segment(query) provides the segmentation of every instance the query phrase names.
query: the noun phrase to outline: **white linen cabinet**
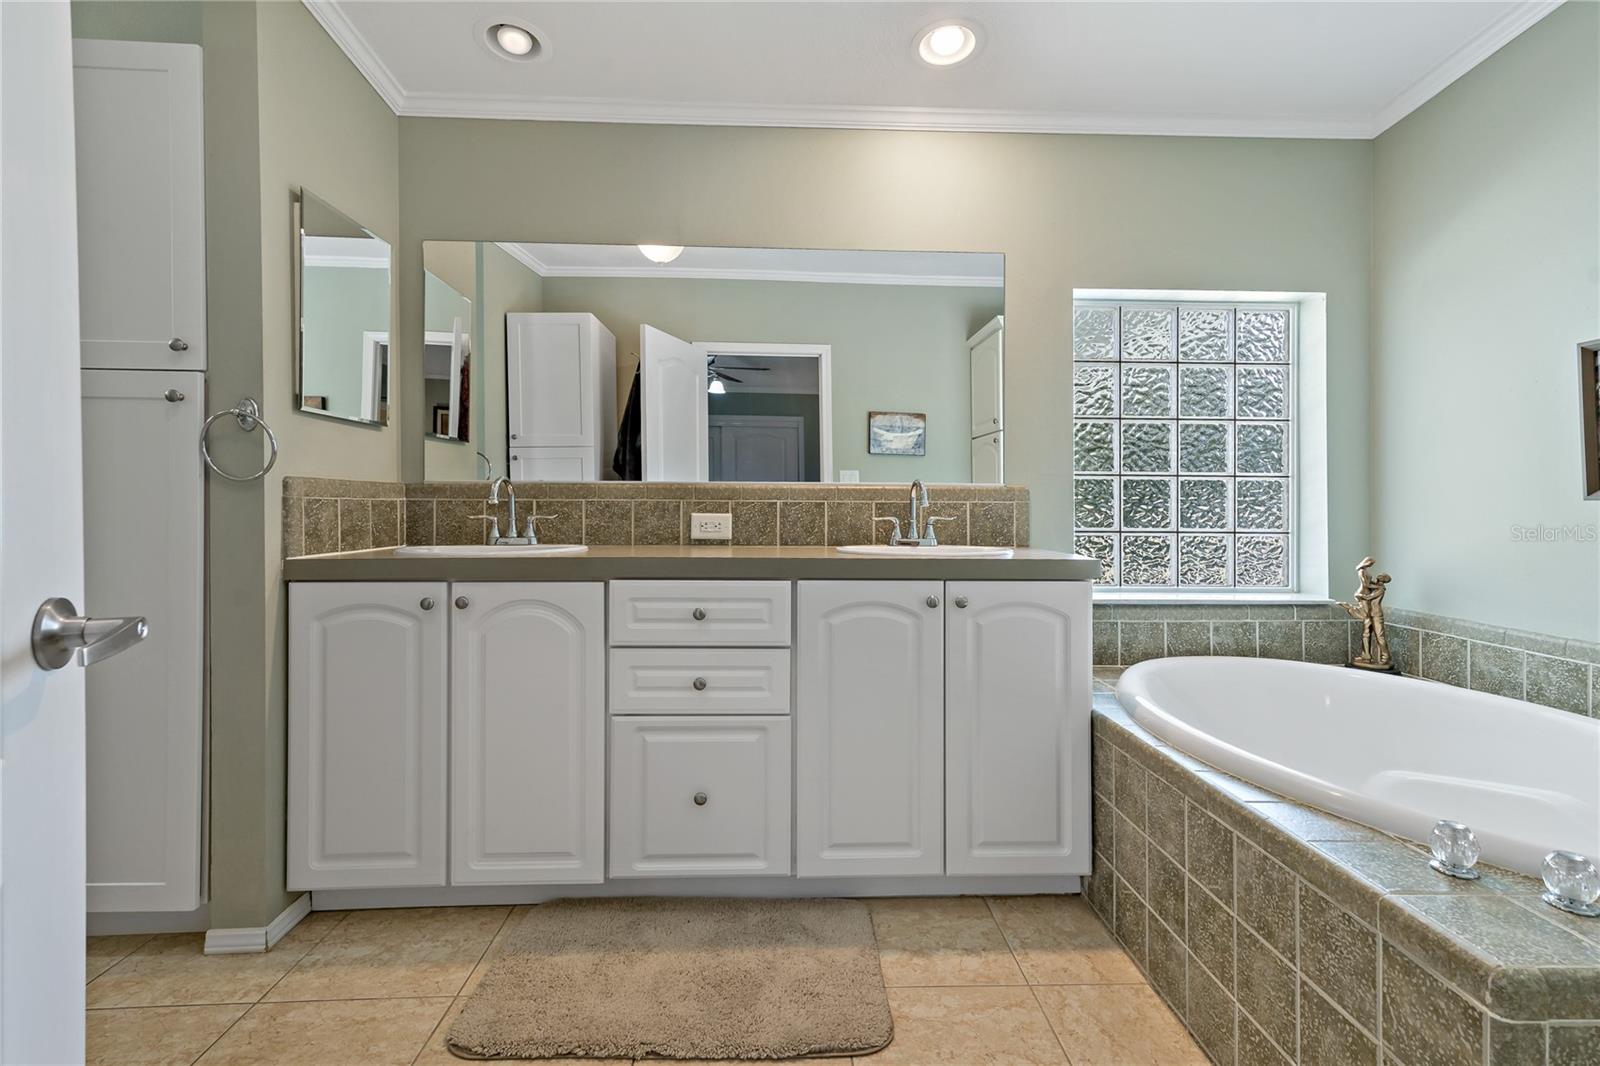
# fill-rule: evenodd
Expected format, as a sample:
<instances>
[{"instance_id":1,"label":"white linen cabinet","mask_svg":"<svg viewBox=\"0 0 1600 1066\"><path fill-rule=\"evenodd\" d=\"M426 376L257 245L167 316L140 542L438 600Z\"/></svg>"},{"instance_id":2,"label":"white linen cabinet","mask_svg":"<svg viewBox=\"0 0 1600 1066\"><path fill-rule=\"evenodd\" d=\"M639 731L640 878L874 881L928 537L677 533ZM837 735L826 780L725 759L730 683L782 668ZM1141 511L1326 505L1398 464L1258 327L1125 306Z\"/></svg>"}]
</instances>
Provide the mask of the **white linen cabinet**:
<instances>
[{"instance_id":1,"label":"white linen cabinet","mask_svg":"<svg viewBox=\"0 0 1600 1066\"><path fill-rule=\"evenodd\" d=\"M1084 874L1089 873L1090 583L1073 581L959 582L946 584L946 872L951 875L1016 874Z\"/></svg>"},{"instance_id":2,"label":"white linen cabinet","mask_svg":"<svg viewBox=\"0 0 1600 1066\"><path fill-rule=\"evenodd\" d=\"M937 875L944 872L944 584L939 581L805 581L798 584L796 647L796 871L799 876Z\"/></svg>"},{"instance_id":3,"label":"white linen cabinet","mask_svg":"<svg viewBox=\"0 0 1600 1066\"><path fill-rule=\"evenodd\" d=\"M617 431L614 336L592 313L512 313L505 315L510 473L513 480L600 480L609 478Z\"/></svg>"},{"instance_id":4,"label":"white linen cabinet","mask_svg":"<svg viewBox=\"0 0 1600 1066\"><path fill-rule=\"evenodd\" d=\"M289 686L288 886L291 890L444 885L446 880L448 589L443 582L327 582L289 585Z\"/></svg>"},{"instance_id":5,"label":"white linen cabinet","mask_svg":"<svg viewBox=\"0 0 1600 1066\"><path fill-rule=\"evenodd\" d=\"M599 582L543 582L535 583L456 583L451 586L451 884L599 883L604 877L605 669L604 592Z\"/></svg>"}]
</instances>

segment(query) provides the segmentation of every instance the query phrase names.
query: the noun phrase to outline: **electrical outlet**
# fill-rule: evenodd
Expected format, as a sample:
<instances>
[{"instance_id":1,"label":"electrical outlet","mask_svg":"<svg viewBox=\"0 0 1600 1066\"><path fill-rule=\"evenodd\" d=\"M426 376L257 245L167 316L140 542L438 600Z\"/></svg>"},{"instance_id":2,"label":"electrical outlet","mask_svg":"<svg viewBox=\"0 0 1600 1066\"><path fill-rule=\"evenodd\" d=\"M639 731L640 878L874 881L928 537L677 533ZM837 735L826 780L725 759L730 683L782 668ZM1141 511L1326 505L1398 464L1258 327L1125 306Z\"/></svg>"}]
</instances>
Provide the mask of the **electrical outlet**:
<instances>
[{"instance_id":1,"label":"electrical outlet","mask_svg":"<svg viewBox=\"0 0 1600 1066\"><path fill-rule=\"evenodd\" d=\"M732 530L732 522L731 513L691 513L690 534L692 540L731 540Z\"/></svg>"},{"instance_id":2,"label":"electrical outlet","mask_svg":"<svg viewBox=\"0 0 1600 1066\"><path fill-rule=\"evenodd\" d=\"M850 469L840 469L838 480L842 483L858 483L860 479L858 470Z\"/></svg>"}]
</instances>

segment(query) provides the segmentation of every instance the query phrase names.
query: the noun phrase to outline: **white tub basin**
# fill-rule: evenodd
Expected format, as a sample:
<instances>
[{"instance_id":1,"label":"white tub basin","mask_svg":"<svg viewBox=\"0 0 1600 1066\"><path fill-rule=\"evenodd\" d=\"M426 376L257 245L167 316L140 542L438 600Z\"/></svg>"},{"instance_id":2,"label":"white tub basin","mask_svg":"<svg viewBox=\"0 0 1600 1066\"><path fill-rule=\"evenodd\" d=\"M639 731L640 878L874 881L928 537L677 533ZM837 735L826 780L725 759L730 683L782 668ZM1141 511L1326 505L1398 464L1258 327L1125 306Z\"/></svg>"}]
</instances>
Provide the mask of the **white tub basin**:
<instances>
[{"instance_id":1,"label":"white tub basin","mask_svg":"<svg viewBox=\"0 0 1600 1066\"><path fill-rule=\"evenodd\" d=\"M837 547L836 551L847 554L915 559L916 558L1010 558L1014 554L1011 548L956 545L917 546L911 545L849 545Z\"/></svg>"},{"instance_id":2,"label":"white tub basin","mask_svg":"<svg viewBox=\"0 0 1600 1066\"><path fill-rule=\"evenodd\" d=\"M447 557L503 557L514 558L579 554L589 551L586 545L558 544L539 544L535 545L456 545L402 546L395 549L396 556Z\"/></svg>"},{"instance_id":3,"label":"white tub basin","mask_svg":"<svg viewBox=\"0 0 1600 1066\"><path fill-rule=\"evenodd\" d=\"M1170 744L1214 766L1273 791L1412 840L1425 841L1436 819L1464 822L1476 831L1485 861L1537 876L1544 855L1555 848L1600 857L1600 720L1438 683L1300 662L1225 657L1152 659L1127 669L1117 685L1117 698L1139 724Z\"/></svg>"}]
</instances>

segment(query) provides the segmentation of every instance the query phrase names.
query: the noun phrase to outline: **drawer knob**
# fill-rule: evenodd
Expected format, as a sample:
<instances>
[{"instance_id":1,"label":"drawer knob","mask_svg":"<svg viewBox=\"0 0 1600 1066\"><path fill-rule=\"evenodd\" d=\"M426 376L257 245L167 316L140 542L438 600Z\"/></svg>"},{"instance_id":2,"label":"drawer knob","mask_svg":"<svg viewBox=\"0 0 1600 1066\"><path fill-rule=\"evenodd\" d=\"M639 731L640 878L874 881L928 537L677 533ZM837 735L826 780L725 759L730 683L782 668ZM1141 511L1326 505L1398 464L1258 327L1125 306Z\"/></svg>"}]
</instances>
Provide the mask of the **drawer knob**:
<instances>
[{"instance_id":1,"label":"drawer knob","mask_svg":"<svg viewBox=\"0 0 1600 1066\"><path fill-rule=\"evenodd\" d=\"M926 603L929 608L937 608L940 604L939 596L931 595L926 598Z\"/></svg>"},{"instance_id":2,"label":"drawer knob","mask_svg":"<svg viewBox=\"0 0 1600 1066\"><path fill-rule=\"evenodd\" d=\"M176 352L182 352L189 350L189 344L181 338L173 337L168 343L169 350Z\"/></svg>"},{"instance_id":3,"label":"drawer knob","mask_svg":"<svg viewBox=\"0 0 1600 1066\"><path fill-rule=\"evenodd\" d=\"M703 621L706 617L706 613L705 608L697 607L692 610L692 617L697 621Z\"/></svg>"},{"instance_id":4,"label":"drawer knob","mask_svg":"<svg viewBox=\"0 0 1600 1066\"><path fill-rule=\"evenodd\" d=\"M698 792L694 794L693 799L694 804L698 806L704 806L708 801L708 795L704 792Z\"/></svg>"},{"instance_id":5,"label":"drawer knob","mask_svg":"<svg viewBox=\"0 0 1600 1066\"><path fill-rule=\"evenodd\" d=\"M707 687L707 680L703 677L695 677L692 682L693 688L697 691L704 691Z\"/></svg>"},{"instance_id":6,"label":"drawer knob","mask_svg":"<svg viewBox=\"0 0 1600 1066\"><path fill-rule=\"evenodd\" d=\"M436 605L436 601L431 597L424 597L418 602L422 611L432 611Z\"/></svg>"},{"instance_id":7,"label":"drawer knob","mask_svg":"<svg viewBox=\"0 0 1600 1066\"><path fill-rule=\"evenodd\" d=\"M471 604L467 596L458 596L454 602L455 606L459 609L465 609Z\"/></svg>"},{"instance_id":8,"label":"drawer knob","mask_svg":"<svg viewBox=\"0 0 1600 1066\"><path fill-rule=\"evenodd\" d=\"M967 607L969 603L967 596L956 596L953 601L955 606L963 609Z\"/></svg>"}]
</instances>

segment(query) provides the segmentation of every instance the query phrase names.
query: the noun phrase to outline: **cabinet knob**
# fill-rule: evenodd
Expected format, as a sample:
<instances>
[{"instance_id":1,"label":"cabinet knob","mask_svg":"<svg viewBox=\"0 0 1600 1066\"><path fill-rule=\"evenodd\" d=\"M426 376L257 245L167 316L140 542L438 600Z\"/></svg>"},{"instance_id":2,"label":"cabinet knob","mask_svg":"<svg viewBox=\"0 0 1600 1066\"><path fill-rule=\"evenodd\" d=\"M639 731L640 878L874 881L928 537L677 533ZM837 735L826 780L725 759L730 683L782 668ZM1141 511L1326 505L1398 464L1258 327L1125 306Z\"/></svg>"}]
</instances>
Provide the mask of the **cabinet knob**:
<instances>
[{"instance_id":1,"label":"cabinet knob","mask_svg":"<svg viewBox=\"0 0 1600 1066\"><path fill-rule=\"evenodd\" d=\"M189 350L189 344L181 338L174 337L168 343L169 350L176 352L182 352Z\"/></svg>"},{"instance_id":2,"label":"cabinet knob","mask_svg":"<svg viewBox=\"0 0 1600 1066\"><path fill-rule=\"evenodd\" d=\"M509 435L510 439L514 441L518 439L518 435L514 433Z\"/></svg>"},{"instance_id":3,"label":"cabinet knob","mask_svg":"<svg viewBox=\"0 0 1600 1066\"><path fill-rule=\"evenodd\" d=\"M693 799L694 804L698 806L704 806L708 801L708 795L704 792L698 792L694 794Z\"/></svg>"},{"instance_id":4,"label":"cabinet knob","mask_svg":"<svg viewBox=\"0 0 1600 1066\"><path fill-rule=\"evenodd\" d=\"M936 608L940 606L940 600L938 596L934 595L927 596L926 603L929 608Z\"/></svg>"},{"instance_id":5,"label":"cabinet knob","mask_svg":"<svg viewBox=\"0 0 1600 1066\"><path fill-rule=\"evenodd\" d=\"M998 418L995 418L991 420L993 424L998 425Z\"/></svg>"},{"instance_id":6,"label":"cabinet knob","mask_svg":"<svg viewBox=\"0 0 1600 1066\"><path fill-rule=\"evenodd\" d=\"M953 601L954 605L958 608L964 609L968 606L969 602L968 598L965 596L956 596Z\"/></svg>"},{"instance_id":7,"label":"cabinet knob","mask_svg":"<svg viewBox=\"0 0 1600 1066\"><path fill-rule=\"evenodd\" d=\"M693 679L692 686L697 691L704 691L707 687L707 680L703 677L697 677Z\"/></svg>"},{"instance_id":8,"label":"cabinet knob","mask_svg":"<svg viewBox=\"0 0 1600 1066\"><path fill-rule=\"evenodd\" d=\"M163 393L163 397L167 402L172 403L183 402L186 398L185 394L181 391L175 388L169 388Z\"/></svg>"},{"instance_id":9,"label":"cabinet knob","mask_svg":"<svg viewBox=\"0 0 1600 1066\"><path fill-rule=\"evenodd\" d=\"M424 611L432 611L436 605L435 599L431 597L424 597L419 602L419 607Z\"/></svg>"},{"instance_id":10,"label":"cabinet knob","mask_svg":"<svg viewBox=\"0 0 1600 1066\"><path fill-rule=\"evenodd\" d=\"M455 606L459 609L466 609L470 604L469 599L465 596L458 596L454 602Z\"/></svg>"},{"instance_id":11,"label":"cabinet knob","mask_svg":"<svg viewBox=\"0 0 1600 1066\"><path fill-rule=\"evenodd\" d=\"M696 621L703 621L706 617L706 613L705 608L697 607L693 609L692 616Z\"/></svg>"},{"instance_id":12,"label":"cabinet knob","mask_svg":"<svg viewBox=\"0 0 1600 1066\"><path fill-rule=\"evenodd\" d=\"M511 462L518 462L521 458L515 455L511 455Z\"/></svg>"}]
</instances>

